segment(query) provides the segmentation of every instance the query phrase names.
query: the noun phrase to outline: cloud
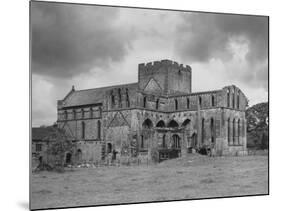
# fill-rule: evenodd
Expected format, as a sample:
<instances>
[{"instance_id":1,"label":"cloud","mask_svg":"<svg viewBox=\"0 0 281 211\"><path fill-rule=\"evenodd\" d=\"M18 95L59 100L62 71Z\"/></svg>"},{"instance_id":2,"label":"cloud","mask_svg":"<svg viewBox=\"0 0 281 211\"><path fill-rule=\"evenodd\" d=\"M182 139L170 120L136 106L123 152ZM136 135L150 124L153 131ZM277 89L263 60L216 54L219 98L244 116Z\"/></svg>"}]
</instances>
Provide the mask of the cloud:
<instances>
[{"instance_id":1,"label":"cloud","mask_svg":"<svg viewBox=\"0 0 281 211\"><path fill-rule=\"evenodd\" d=\"M128 28L124 25L120 25L118 21L119 15L119 9L116 8L53 3L32 2L31 7L32 47L32 71L37 74L63 78L69 78L87 71L94 67L105 67L111 62L122 61L127 53L131 42L135 36L133 27Z\"/></svg>"},{"instance_id":2,"label":"cloud","mask_svg":"<svg viewBox=\"0 0 281 211\"><path fill-rule=\"evenodd\" d=\"M226 14L195 13L181 14L182 19L179 25L178 23L175 41L175 50L177 55L182 59L190 63L202 63L210 64L211 59L217 59L223 62L225 69L225 73L224 74L226 79L230 78L234 81L241 81L253 87L261 87L267 90L268 84L268 17L256 16L230 15Z\"/></svg>"},{"instance_id":3,"label":"cloud","mask_svg":"<svg viewBox=\"0 0 281 211\"><path fill-rule=\"evenodd\" d=\"M177 49L180 56L197 62L205 62L212 58L216 58L217 57L225 59L230 59L233 55L229 52L227 47L231 38L244 37L249 43L249 51L247 55L247 59L252 60L264 59L267 58L268 50L268 21L267 17L257 16L250 16L234 15L220 14L198 13L193 13L185 14L182 14L182 22L178 25L177 32L177 37L175 43Z\"/></svg>"}]
</instances>

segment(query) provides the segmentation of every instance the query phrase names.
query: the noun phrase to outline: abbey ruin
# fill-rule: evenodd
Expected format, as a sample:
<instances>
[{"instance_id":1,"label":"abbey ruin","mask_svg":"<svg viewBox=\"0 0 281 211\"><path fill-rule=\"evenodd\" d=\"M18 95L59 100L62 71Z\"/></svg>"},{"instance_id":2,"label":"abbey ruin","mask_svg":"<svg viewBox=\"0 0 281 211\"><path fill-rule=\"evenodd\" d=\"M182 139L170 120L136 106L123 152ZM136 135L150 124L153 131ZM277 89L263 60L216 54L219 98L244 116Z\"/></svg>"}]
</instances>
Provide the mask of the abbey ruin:
<instances>
[{"instance_id":1,"label":"abbey ruin","mask_svg":"<svg viewBox=\"0 0 281 211\"><path fill-rule=\"evenodd\" d=\"M229 155L246 155L246 127L245 110L248 102L242 91L234 85L227 86L222 89L202 92L192 92L192 72L190 66L167 60L162 60L138 65L138 82L129 84L83 90L77 90L73 87L64 99L58 101L57 108L58 117L57 122L59 128L63 128L73 142L77 143L77 151L66 153L66 162L70 162L72 159L88 161L104 160L108 154L113 154L113 159L124 156L131 157L136 157L142 160L150 160L156 156L160 160L189 155L187 153L198 152L204 148L208 154L210 150L214 156Z\"/></svg>"}]
</instances>

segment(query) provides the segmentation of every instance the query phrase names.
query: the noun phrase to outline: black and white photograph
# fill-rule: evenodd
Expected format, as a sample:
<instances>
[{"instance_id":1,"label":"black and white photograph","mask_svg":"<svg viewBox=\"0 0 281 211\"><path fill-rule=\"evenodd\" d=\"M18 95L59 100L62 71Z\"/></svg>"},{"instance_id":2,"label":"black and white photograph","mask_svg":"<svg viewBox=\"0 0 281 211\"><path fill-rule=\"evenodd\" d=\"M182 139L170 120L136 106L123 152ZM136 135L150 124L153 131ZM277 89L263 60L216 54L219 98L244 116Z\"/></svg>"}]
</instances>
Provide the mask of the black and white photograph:
<instances>
[{"instance_id":1,"label":"black and white photograph","mask_svg":"<svg viewBox=\"0 0 281 211\"><path fill-rule=\"evenodd\" d=\"M154 8L34 1L29 1L30 19L30 87L31 91L30 146L30 209L34 210L145 203L250 196L269 195L269 16L262 15L219 13L204 11L190 11Z\"/></svg>"}]
</instances>

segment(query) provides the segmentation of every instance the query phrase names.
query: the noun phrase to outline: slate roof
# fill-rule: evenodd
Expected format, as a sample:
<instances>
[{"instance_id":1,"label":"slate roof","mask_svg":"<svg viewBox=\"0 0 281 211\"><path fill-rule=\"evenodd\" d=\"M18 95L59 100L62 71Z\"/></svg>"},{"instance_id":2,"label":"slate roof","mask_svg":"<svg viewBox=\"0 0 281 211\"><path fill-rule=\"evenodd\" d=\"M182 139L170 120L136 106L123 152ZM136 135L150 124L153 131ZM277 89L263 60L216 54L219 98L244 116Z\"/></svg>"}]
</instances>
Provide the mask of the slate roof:
<instances>
[{"instance_id":1,"label":"slate roof","mask_svg":"<svg viewBox=\"0 0 281 211\"><path fill-rule=\"evenodd\" d=\"M36 128L32 128L32 140L43 140L47 137L54 132L54 128L52 127L40 127Z\"/></svg>"},{"instance_id":2,"label":"slate roof","mask_svg":"<svg viewBox=\"0 0 281 211\"><path fill-rule=\"evenodd\" d=\"M138 83L133 83L129 84L125 84L99 88L80 90L76 90L74 91L65 98L62 105L64 107L68 107L85 105L101 103L103 102L106 92L110 90L115 88L119 88L124 87L129 89L129 91L133 91L137 89L138 87Z\"/></svg>"},{"instance_id":3,"label":"slate roof","mask_svg":"<svg viewBox=\"0 0 281 211\"><path fill-rule=\"evenodd\" d=\"M52 126L47 126L49 127L33 127L32 130L32 141L51 141L52 137L57 133L62 133L64 136L64 132L60 129L56 128ZM70 138L70 135L66 135L67 138Z\"/></svg>"}]
</instances>

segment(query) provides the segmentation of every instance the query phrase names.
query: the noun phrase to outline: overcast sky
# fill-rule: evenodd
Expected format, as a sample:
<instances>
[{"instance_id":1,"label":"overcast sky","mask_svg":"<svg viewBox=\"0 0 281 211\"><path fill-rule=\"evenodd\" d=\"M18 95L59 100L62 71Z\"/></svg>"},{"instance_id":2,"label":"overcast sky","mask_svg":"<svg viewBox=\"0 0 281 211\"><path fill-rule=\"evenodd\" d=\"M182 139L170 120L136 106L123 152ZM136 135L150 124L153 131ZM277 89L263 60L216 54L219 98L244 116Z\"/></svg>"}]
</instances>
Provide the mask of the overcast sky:
<instances>
[{"instance_id":1,"label":"overcast sky","mask_svg":"<svg viewBox=\"0 0 281 211\"><path fill-rule=\"evenodd\" d=\"M32 2L31 10L32 56L31 68L32 72L32 125L36 126L53 124L56 120L56 101L63 98L70 90L73 84L77 90L126 83L137 82L137 70L138 64L157 60L168 59L192 66L192 92L217 89L233 84L237 85L247 96L251 105L268 100L268 23L265 17L215 14L119 8L64 4Z\"/></svg>"}]
</instances>

